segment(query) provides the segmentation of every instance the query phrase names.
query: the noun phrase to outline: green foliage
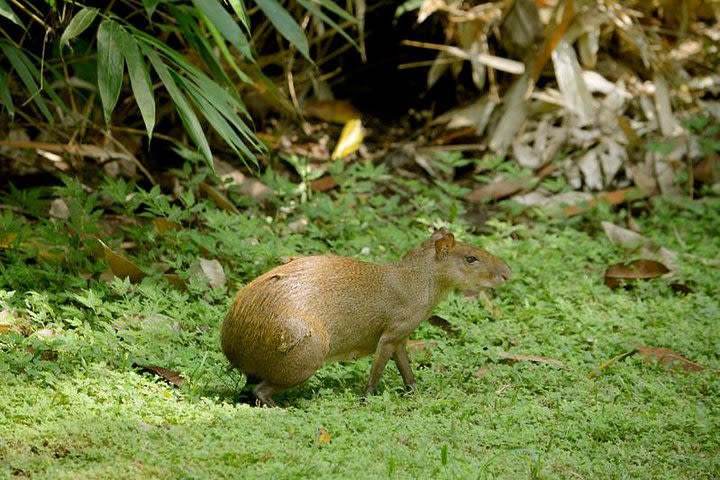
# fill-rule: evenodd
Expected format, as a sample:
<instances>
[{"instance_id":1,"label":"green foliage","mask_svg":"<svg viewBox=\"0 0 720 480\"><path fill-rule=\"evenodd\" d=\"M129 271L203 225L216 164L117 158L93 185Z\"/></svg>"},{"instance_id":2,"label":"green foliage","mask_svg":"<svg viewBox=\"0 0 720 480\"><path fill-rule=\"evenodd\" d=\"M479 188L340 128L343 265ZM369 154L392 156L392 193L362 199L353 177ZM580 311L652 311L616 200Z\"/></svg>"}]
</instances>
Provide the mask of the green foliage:
<instances>
[{"instance_id":1,"label":"green foliage","mask_svg":"<svg viewBox=\"0 0 720 480\"><path fill-rule=\"evenodd\" d=\"M102 8L91 7L85 2L62 3L57 6L54 2L11 6L4 0L0 4L0 15L14 23L14 30L27 30L27 35L13 35L13 30L2 30L0 37L0 50L7 61L0 63L0 103L12 118L21 109L24 118L41 118L48 123L67 118L86 117L85 111L77 111L78 98L93 105L98 93L101 115L91 115L87 120L99 130L133 121L134 112L116 108L120 97L134 97L148 139L152 139L159 118L156 105L165 103L160 91L167 94L191 140L205 161L212 165L212 150L205 130L207 124L230 149L244 161L256 164L256 154L264 149L252 131L252 121L242 99L242 91L261 85L282 104L287 102L274 84L263 75L256 64L258 53L251 40L252 30L244 1L229 1L230 10L219 0L188 1L156 0L139 3L127 0L111 2ZM295 10L288 10L275 0L264 0L256 2L267 18L299 53L310 60L309 44L305 33L294 19ZM349 40L349 35L332 18L338 17L355 22L353 17L330 0L317 3L305 2L304 7ZM47 33L47 44L41 48L30 39ZM31 98L36 111L25 105ZM155 89L152 82L158 82L162 89ZM18 16L13 9L22 9Z\"/></svg>"},{"instance_id":2,"label":"green foliage","mask_svg":"<svg viewBox=\"0 0 720 480\"><path fill-rule=\"evenodd\" d=\"M692 293L679 296L661 278L626 290L609 290L601 282L607 264L627 260L628 253L610 243L598 229L586 233L567 221L513 225L499 218L488 223L485 238L470 234L456 201L435 187L407 180L393 180L385 167L360 162L330 167L340 191L303 198L302 189L270 171L265 178L278 194L270 217L260 206L249 204L240 215L218 209L187 179L179 199L120 180L108 180L97 192L88 192L72 178L56 189L14 190L0 201L15 208L0 211L3 234L18 235L9 247L0 250L0 311L11 314L13 329L0 334L0 475L45 478L258 478L446 478L710 478L719 470L718 397L720 278L716 263L720 249L720 203L714 198L700 202L667 200L657 202L652 213L635 219L644 234L661 245L679 252L677 280L692 286ZM492 317L480 302L456 293L437 312L460 331L455 337L425 323L412 336L434 346L411 355L419 389L408 396L394 367L387 367L379 395L363 398L360 394L369 373L369 359L325 366L305 384L277 397L284 409L253 409L235 401L244 377L229 369L219 347L219 327L236 287L213 289L192 275L199 257L220 260L230 281L239 286L278 263L283 256L330 252L378 262L394 261L438 225L446 225L463 240L483 246L512 265L513 277L493 295L499 314ZM154 265L170 267L189 283L185 290L172 286L154 272L137 285L121 279L100 280L106 266L94 243L96 234L119 250L122 241L134 246L127 255L151 273ZM707 368L691 374L630 356L592 377L599 365L637 345L671 348ZM148 365L160 365L182 374L187 379L179 390L142 371ZM65 197L72 215L67 221L43 219L51 199ZM504 351L563 361L565 368L528 362L507 363ZM151 221L159 216L176 221L183 228L159 234ZM65 248L62 258L42 258L37 252L51 245ZM331 434L329 445L317 441L320 426ZM303 233L289 227L303 217L309 222ZM126 217L120 228L109 228L118 216Z\"/></svg>"}]
</instances>

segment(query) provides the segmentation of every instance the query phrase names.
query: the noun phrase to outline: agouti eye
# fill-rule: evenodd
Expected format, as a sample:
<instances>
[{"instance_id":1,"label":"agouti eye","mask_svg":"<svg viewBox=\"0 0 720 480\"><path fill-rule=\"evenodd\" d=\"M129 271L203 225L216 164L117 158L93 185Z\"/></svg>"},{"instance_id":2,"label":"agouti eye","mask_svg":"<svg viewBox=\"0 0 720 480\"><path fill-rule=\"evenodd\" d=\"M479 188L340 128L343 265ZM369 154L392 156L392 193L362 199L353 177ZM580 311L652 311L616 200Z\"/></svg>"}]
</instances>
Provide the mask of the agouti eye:
<instances>
[{"instance_id":1,"label":"agouti eye","mask_svg":"<svg viewBox=\"0 0 720 480\"><path fill-rule=\"evenodd\" d=\"M474 263L478 260L476 256L471 256L473 255L465 257L466 262L469 263Z\"/></svg>"}]
</instances>

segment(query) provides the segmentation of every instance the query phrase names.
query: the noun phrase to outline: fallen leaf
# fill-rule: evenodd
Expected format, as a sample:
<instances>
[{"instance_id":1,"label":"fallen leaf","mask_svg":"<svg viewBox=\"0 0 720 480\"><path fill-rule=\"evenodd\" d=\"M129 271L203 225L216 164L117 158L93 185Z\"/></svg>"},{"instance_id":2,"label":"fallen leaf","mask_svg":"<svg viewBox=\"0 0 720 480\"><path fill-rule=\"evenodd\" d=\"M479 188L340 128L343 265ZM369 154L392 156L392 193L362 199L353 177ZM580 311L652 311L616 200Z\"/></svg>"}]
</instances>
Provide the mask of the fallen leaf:
<instances>
[{"instance_id":1,"label":"fallen leaf","mask_svg":"<svg viewBox=\"0 0 720 480\"><path fill-rule=\"evenodd\" d=\"M182 228L182 226L176 222L167 219L163 217L157 217L152 220L157 233L162 234L168 231L180 231Z\"/></svg>"},{"instance_id":2,"label":"fallen leaf","mask_svg":"<svg viewBox=\"0 0 720 480\"><path fill-rule=\"evenodd\" d=\"M358 150L362 143L364 138L364 131L361 120L358 118L353 118L346 122L341 132L339 139L331 156L333 160L345 158Z\"/></svg>"},{"instance_id":3,"label":"fallen leaf","mask_svg":"<svg viewBox=\"0 0 720 480\"><path fill-rule=\"evenodd\" d=\"M152 365L145 366L135 364L137 365L133 365L142 372L147 372L159 376L170 384L176 387L181 387L185 380L183 376L178 373L163 367Z\"/></svg>"},{"instance_id":4,"label":"fallen leaf","mask_svg":"<svg viewBox=\"0 0 720 480\"><path fill-rule=\"evenodd\" d=\"M522 361L528 361L536 363L545 364L562 368L566 367L564 363L556 359L548 358L540 356L532 355L528 355L516 354L509 352L500 351L496 353L510 365Z\"/></svg>"},{"instance_id":5,"label":"fallen leaf","mask_svg":"<svg viewBox=\"0 0 720 480\"><path fill-rule=\"evenodd\" d=\"M129 278L132 283L138 283L145 277L145 273L141 269L128 259L126 257L115 252L106 245L102 240L98 239L103 248L105 259L114 275L120 278Z\"/></svg>"},{"instance_id":6,"label":"fallen leaf","mask_svg":"<svg viewBox=\"0 0 720 480\"><path fill-rule=\"evenodd\" d=\"M528 176L517 178L510 178L499 176L490 183L476 189L469 193L465 198L468 202L477 202L496 201L508 197L517 192L531 188L538 183L539 179L534 176Z\"/></svg>"},{"instance_id":7,"label":"fallen leaf","mask_svg":"<svg viewBox=\"0 0 720 480\"><path fill-rule=\"evenodd\" d=\"M454 326L449 322L445 319L437 315L433 315L427 320L430 324L441 329L447 333L453 335L457 335L459 332L458 328Z\"/></svg>"},{"instance_id":8,"label":"fallen leaf","mask_svg":"<svg viewBox=\"0 0 720 480\"><path fill-rule=\"evenodd\" d=\"M194 275L200 275L207 280L208 284L214 289L223 287L226 283L226 277L221 263L217 260L211 260L200 258L199 263L194 272Z\"/></svg>"},{"instance_id":9,"label":"fallen leaf","mask_svg":"<svg viewBox=\"0 0 720 480\"><path fill-rule=\"evenodd\" d=\"M562 211L563 215L567 217L583 214L591 209L600 202L604 202L614 206L624 203L644 198L648 195L636 188L625 188L623 189L601 193L584 203L568 206Z\"/></svg>"},{"instance_id":10,"label":"fallen leaf","mask_svg":"<svg viewBox=\"0 0 720 480\"><path fill-rule=\"evenodd\" d=\"M473 373L473 377L478 378L478 379L483 377L489 373L491 371L489 367L482 367L478 369Z\"/></svg>"},{"instance_id":11,"label":"fallen leaf","mask_svg":"<svg viewBox=\"0 0 720 480\"><path fill-rule=\"evenodd\" d=\"M684 370L687 372L696 372L704 370L704 367L696 363L689 360L678 353L666 348L658 347L653 347L641 346L636 349L637 354L640 355L645 362L656 362L662 365Z\"/></svg>"},{"instance_id":12,"label":"fallen leaf","mask_svg":"<svg viewBox=\"0 0 720 480\"><path fill-rule=\"evenodd\" d=\"M174 273L166 273L162 275L169 283L173 285L182 289L184 289L187 287L186 283L178 274Z\"/></svg>"},{"instance_id":13,"label":"fallen leaf","mask_svg":"<svg viewBox=\"0 0 720 480\"><path fill-rule=\"evenodd\" d=\"M619 288L622 279L627 282L643 279L649 279L661 277L671 271L663 264L654 260L642 259L638 259L625 264L620 263L610 266L605 273L605 285L612 289Z\"/></svg>"},{"instance_id":14,"label":"fallen leaf","mask_svg":"<svg viewBox=\"0 0 720 480\"><path fill-rule=\"evenodd\" d=\"M232 213L240 213L237 209L227 198L227 197L214 187L204 182L200 182L199 186L200 190L213 200L216 204L216 205L222 209Z\"/></svg>"},{"instance_id":15,"label":"fallen leaf","mask_svg":"<svg viewBox=\"0 0 720 480\"><path fill-rule=\"evenodd\" d=\"M361 112L350 102L346 100L314 100L306 103L303 107L303 114L315 117L327 122L337 123L342 124L348 122L349 120L356 119L361 117Z\"/></svg>"},{"instance_id":16,"label":"fallen leaf","mask_svg":"<svg viewBox=\"0 0 720 480\"><path fill-rule=\"evenodd\" d=\"M333 189L338 186L337 181L330 175L326 175L311 182L310 185L312 191L321 192L325 192Z\"/></svg>"},{"instance_id":17,"label":"fallen leaf","mask_svg":"<svg viewBox=\"0 0 720 480\"><path fill-rule=\"evenodd\" d=\"M720 180L720 155L716 154L712 155L708 155L695 166L693 170L693 178L699 182L707 184L711 184Z\"/></svg>"},{"instance_id":18,"label":"fallen leaf","mask_svg":"<svg viewBox=\"0 0 720 480\"><path fill-rule=\"evenodd\" d=\"M62 198L57 198L51 202L51 205L49 211L50 216L57 219L66 220L70 218L70 212L69 208L66 203Z\"/></svg>"},{"instance_id":19,"label":"fallen leaf","mask_svg":"<svg viewBox=\"0 0 720 480\"><path fill-rule=\"evenodd\" d=\"M664 247L658 245L648 238L632 230L618 226L609 222L604 221L600 223L611 242L624 248L645 258L653 258L663 262L672 271L676 270L675 262L677 257L677 253Z\"/></svg>"},{"instance_id":20,"label":"fallen leaf","mask_svg":"<svg viewBox=\"0 0 720 480\"><path fill-rule=\"evenodd\" d=\"M323 427L319 427L316 432L316 441L319 446L328 446L331 442L331 435L328 430Z\"/></svg>"}]
</instances>

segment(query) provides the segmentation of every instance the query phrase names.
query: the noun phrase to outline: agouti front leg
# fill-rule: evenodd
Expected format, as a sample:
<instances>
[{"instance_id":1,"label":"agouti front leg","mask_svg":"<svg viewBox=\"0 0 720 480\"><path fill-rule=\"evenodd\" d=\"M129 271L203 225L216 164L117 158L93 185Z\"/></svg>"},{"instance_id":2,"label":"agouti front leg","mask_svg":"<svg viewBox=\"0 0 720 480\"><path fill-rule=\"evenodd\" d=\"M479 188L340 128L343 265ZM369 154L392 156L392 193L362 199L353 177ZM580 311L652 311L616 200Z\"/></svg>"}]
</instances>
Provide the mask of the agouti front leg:
<instances>
[{"instance_id":1,"label":"agouti front leg","mask_svg":"<svg viewBox=\"0 0 720 480\"><path fill-rule=\"evenodd\" d=\"M414 376L410 366L410 363L406 347L406 340L404 340L399 344L398 344L393 354L393 359L396 364L404 382L407 388L407 389L415 391L416 387Z\"/></svg>"},{"instance_id":2,"label":"agouti front leg","mask_svg":"<svg viewBox=\"0 0 720 480\"><path fill-rule=\"evenodd\" d=\"M393 343L383 338L381 338L376 349L374 356L369 378L368 385L365 391L366 395L374 394L376 390L381 376L388 361L392 357L398 367L405 384L409 389L415 389L415 383L414 376L411 370L409 360L406 349L406 341L403 340L398 343Z\"/></svg>"}]
</instances>

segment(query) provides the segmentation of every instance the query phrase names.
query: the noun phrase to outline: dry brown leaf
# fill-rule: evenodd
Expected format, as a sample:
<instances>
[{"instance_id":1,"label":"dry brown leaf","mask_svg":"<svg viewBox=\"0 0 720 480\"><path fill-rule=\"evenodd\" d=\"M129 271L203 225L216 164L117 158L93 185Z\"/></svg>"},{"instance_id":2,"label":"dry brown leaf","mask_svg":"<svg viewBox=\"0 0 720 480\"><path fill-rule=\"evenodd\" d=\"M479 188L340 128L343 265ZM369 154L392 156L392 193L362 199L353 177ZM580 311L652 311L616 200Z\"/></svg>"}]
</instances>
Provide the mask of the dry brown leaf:
<instances>
[{"instance_id":1,"label":"dry brown leaf","mask_svg":"<svg viewBox=\"0 0 720 480\"><path fill-rule=\"evenodd\" d=\"M211 288L215 289L220 288L226 285L226 277L224 273L224 270L221 264L218 260L211 260L200 258L198 266L194 270L194 275L199 275L207 281Z\"/></svg>"},{"instance_id":2,"label":"dry brown leaf","mask_svg":"<svg viewBox=\"0 0 720 480\"><path fill-rule=\"evenodd\" d=\"M330 175L326 175L311 182L310 186L313 191L320 192L325 192L333 189L338 186L337 181Z\"/></svg>"},{"instance_id":3,"label":"dry brown leaf","mask_svg":"<svg viewBox=\"0 0 720 480\"><path fill-rule=\"evenodd\" d=\"M684 370L687 372L696 372L704 370L704 367L667 348L657 347L639 346L636 350L637 354L641 356L644 361L649 362L656 362L662 365Z\"/></svg>"},{"instance_id":4,"label":"dry brown leaf","mask_svg":"<svg viewBox=\"0 0 720 480\"><path fill-rule=\"evenodd\" d=\"M600 223L611 242L637 254L641 257L655 259L662 262L672 271L676 270L675 262L677 257L677 253L664 247L659 246L649 239L632 230L618 226L609 222L604 221Z\"/></svg>"},{"instance_id":5,"label":"dry brown leaf","mask_svg":"<svg viewBox=\"0 0 720 480\"><path fill-rule=\"evenodd\" d=\"M98 239L103 248L105 259L112 272L116 277L123 278L129 278L132 283L138 283L145 277L145 273L136 265L124 256L115 252L106 245L102 240Z\"/></svg>"},{"instance_id":6,"label":"dry brown leaf","mask_svg":"<svg viewBox=\"0 0 720 480\"><path fill-rule=\"evenodd\" d=\"M428 320L429 323L434 326L441 329L447 333L452 335L456 335L459 333L459 329L453 325L447 320L437 315L432 315Z\"/></svg>"},{"instance_id":7,"label":"dry brown leaf","mask_svg":"<svg viewBox=\"0 0 720 480\"><path fill-rule=\"evenodd\" d=\"M693 169L693 178L699 182L707 184L712 184L720 180L720 155L716 154L712 155L709 155L703 158Z\"/></svg>"},{"instance_id":8,"label":"dry brown leaf","mask_svg":"<svg viewBox=\"0 0 720 480\"><path fill-rule=\"evenodd\" d=\"M61 198L57 198L52 201L49 211L50 216L57 219L66 220L70 218L70 211L68 206L66 202Z\"/></svg>"},{"instance_id":9,"label":"dry brown leaf","mask_svg":"<svg viewBox=\"0 0 720 480\"><path fill-rule=\"evenodd\" d=\"M513 194L533 187L538 183L539 179L534 176L527 176L519 178L507 178L500 175L491 183L478 188L469 193L465 198L470 202L478 202L494 201L509 197Z\"/></svg>"},{"instance_id":10,"label":"dry brown leaf","mask_svg":"<svg viewBox=\"0 0 720 480\"><path fill-rule=\"evenodd\" d=\"M199 185L200 190L213 200L216 204L216 205L222 209L232 213L239 213L236 207L229 201L226 196L214 187L202 181Z\"/></svg>"},{"instance_id":11,"label":"dry brown leaf","mask_svg":"<svg viewBox=\"0 0 720 480\"><path fill-rule=\"evenodd\" d=\"M625 264L616 264L609 267L605 273L605 285L613 289L617 288L621 285L621 281L629 282L641 279L649 279L661 277L671 271L663 264L653 260L643 259L639 259Z\"/></svg>"},{"instance_id":12,"label":"dry brown leaf","mask_svg":"<svg viewBox=\"0 0 720 480\"><path fill-rule=\"evenodd\" d=\"M312 116L324 121L329 122L343 124L352 119L356 119L362 116L361 112L350 102L346 100L314 100L306 103L303 107L303 112L305 115Z\"/></svg>"},{"instance_id":13,"label":"dry brown leaf","mask_svg":"<svg viewBox=\"0 0 720 480\"><path fill-rule=\"evenodd\" d=\"M516 354L509 352L500 351L496 353L510 365L522 361L529 361L535 363L545 364L562 368L565 368L565 364L559 360L535 355L528 355Z\"/></svg>"},{"instance_id":14,"label":"dry brown leaf","mask_svg":"<svg viewBox=\"0 0 720 480\"><path fill-rule=\"evenodd\" d=\"M170 284L183 289L187 287L186 283L178 274L172 273L167 273L162 275Z\"/></svg>"},{"instance_id":15,"label":"dry brown leaf","mask_svg":"<svg viewBox=\"0 0 720 480\"><path fill-rule=\"evenodd\" d=\"M562 212L564 216L573 216L583 214L592 208L600 202L608 203L611 205L617 205L646 197L648 195L636 188L625 188L623 189L608 192L604 192L595 196L594 198L582 204L571 205L565 208Z\"/></svg>"},{"instance_id":16,"label":"dry brown leaf","mask_svg":"<svg viewBox=\"0 0 720 480\"><path fill-rule=\"evenodd\" d=\"M185 380L183 376L178 373L163 367L152 365L134 365L142 372L151 373L160 377L170 384L178 388L181 387Z\"/></svg>"}]
</instances>

